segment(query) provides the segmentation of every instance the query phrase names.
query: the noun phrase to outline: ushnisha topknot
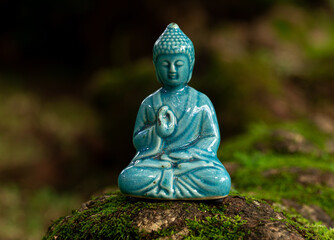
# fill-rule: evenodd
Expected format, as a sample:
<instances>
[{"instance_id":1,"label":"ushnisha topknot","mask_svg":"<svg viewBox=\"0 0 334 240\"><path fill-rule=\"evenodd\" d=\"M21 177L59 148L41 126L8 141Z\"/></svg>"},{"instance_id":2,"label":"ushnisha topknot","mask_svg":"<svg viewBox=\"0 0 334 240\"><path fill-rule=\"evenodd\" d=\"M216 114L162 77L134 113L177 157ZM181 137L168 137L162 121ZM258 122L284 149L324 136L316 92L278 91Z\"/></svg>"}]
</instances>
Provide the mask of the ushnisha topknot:
<instances>
[{"instance_id":1,"label":"ushnisha topknot","mask_svg":"<svg viewBox=\"0 0 334 240\"><path fill-rule=\"evenodd\" d=\"M176 23L170 23L165 30L157 40L154 45L153 50L153 61L155 62L158 56L162 54L172 54L183 53L187 55L189 59L189 61L191 68L193 68L195 59L195 55L194 48L192 41L185 35Z\"/></svg>"}]
</instances>

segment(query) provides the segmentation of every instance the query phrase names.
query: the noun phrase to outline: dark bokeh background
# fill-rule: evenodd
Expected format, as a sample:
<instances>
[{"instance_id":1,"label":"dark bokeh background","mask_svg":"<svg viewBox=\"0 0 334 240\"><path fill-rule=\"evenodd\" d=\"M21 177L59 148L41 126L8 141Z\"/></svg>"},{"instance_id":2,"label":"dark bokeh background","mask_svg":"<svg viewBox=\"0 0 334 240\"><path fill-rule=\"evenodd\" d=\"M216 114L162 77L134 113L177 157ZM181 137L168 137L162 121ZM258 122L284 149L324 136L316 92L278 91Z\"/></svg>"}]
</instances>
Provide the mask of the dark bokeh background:
<instances>
[{"instance_id":1,"label":"dark bokeh background","mask_svg":"<svg viewBox=\"0 0 334 240\"><path fill-rule=\"evenodd\" d=\"M132 143L132 132L138 108L144 98L161 86L156 80L151 57L153 44L170 22L176 22L193 41L196 51L196 63L191 86L207 94L215 105L220 125L223 142L241 133L253 122L276 122L307 118L319 123L324 128L331 130L334 116L334 69L334 24L333 20L334 4L332 0L313 1L309 0L201 1L97 1L86 0L64 1L7 1L0 1L0 199L0 209L16 201L17 205L0 216L0 220L6 223L0 230L5 239L19 239L26 235L39 236L48 224L47 220L54 218L93 193L116 184L118 174L129 162L135 153ZM35 206L44 206L45 210L36 211ZM35 199L36 203L31 205L31 199Z\"/></svg>"}]
</instances>

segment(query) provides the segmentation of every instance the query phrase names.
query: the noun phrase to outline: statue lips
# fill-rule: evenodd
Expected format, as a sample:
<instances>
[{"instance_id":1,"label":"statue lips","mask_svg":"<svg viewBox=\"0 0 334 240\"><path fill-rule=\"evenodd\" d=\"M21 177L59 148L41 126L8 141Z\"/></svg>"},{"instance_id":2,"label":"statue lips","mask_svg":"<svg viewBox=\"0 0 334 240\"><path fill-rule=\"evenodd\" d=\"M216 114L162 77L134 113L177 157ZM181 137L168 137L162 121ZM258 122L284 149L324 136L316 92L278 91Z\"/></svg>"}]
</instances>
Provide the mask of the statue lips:
<instances>
[{"instance_id":1,"label":"statue lips","mask_svg":"<svg viewBox=\"0 0 334 240\"><path fill-rule=\"evenodd\" d=\"M168 75L169 79L175 80L178 79L178 74L176 73L169 73Z\"/></svg>"}]
</instances>

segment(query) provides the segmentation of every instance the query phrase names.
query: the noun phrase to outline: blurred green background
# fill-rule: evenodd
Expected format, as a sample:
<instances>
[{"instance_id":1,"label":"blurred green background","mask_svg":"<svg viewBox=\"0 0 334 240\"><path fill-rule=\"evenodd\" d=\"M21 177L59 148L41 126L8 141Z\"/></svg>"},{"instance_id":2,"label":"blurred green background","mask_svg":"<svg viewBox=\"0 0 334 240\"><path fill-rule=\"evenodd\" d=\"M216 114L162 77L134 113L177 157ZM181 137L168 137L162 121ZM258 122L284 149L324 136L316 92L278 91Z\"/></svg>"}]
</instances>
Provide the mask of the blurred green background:
<instances>
[{"instance_id":1,"label":"blurred green background","mask_svg":"<svg viewBox=\"0 0 334 240\"><path fill-rule=\"evenodd\" d=\"M44 1L40 0L24 1L2 0L0 4L0 239L40 239L53 219L68 213L92 195L115 188L118 174L129 162L136 152L132 144L132 133L138 108L145 97L160 87L156 79L151 58L153 44L170 22L176 22L193 42L196 50L196 64L190 85L209 96L216 108L222 137L221 151L224 155L224 143L242 134L255 123L269 124L306 121L316 125L322 131L334 136L334 0L294 0L174 1L112 1L72 0Z\"/></svg>"}]
</instances>

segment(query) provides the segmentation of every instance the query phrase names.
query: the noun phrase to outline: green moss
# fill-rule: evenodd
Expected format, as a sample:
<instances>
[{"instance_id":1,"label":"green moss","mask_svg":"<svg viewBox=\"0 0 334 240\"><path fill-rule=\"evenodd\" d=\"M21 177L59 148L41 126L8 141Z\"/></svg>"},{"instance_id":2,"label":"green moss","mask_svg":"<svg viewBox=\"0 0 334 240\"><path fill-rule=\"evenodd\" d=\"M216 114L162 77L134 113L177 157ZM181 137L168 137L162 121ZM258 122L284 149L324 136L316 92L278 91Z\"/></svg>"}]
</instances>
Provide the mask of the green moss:
<instances>
[{"instance_id":1,"label":"green moss","mask_svg":"<svg viewBox=\"0 0 334 240\"><path fill-rule=\"evenodd\" d=\"M326 155L326 151L325 147L326 141L332 137L331 135L320 131L314 123L306 120L294 122L283 122L275 124L267 124L259 122L250 124L246 133L238 136L226 142L223 141L222 146L219 150L218 154L219 158L223 161L229 161L233 158L235 154L241 153L243 154L256 153L260 152L256 145L259 143L268 144L270 143L272 135L275 131L281 130L286 131L293 133L299 134L304 137L306 141L308 141L317 148L322 151L322 154ZM273 149L267 149L267 153L273 153L277 156L277 152L273 152Z\"/></svg>"},{"instance_id":2,"label":"green moss","mask_svg":"<svg viewBox=\"0 0 334 240\"><path fill-rule=\"evenodd\" d=\"M249 193L258 198L263 199L267 199L275 201L279 201L282 199L292 199L300 203L309 204L314 204L319 206L334 218L332 210L334 207L334 189L317 183L305 186L305 185L297 182L298 174L293 172L288 171L291 167L306 168L310 167L325 170L327 165L327 170L331 169L333 172L333 163L326 162L326 160L321 161L321 159L302 156L288 157L265 155L252 155L243 155L243 160L238 162L244 162L243 166L233 174L232 180L240 192ZM265 173L272 169L278 173L271 175Z\"/></svg>"},{"instance_id":3,"label":"green moss","mask_svg":"<svg viewBox=\"0 0 334 240\"><path fill-rule=\"evenodd\" d=\"M198 210L202 211L200 212L205 212L213 214L220 214L225 211L226 207L227 206L221 205L209 205L205 203L201 202L200 202L198 206Z\"/></svg>"},{"instance_id":4,"label":"green moss","mask_svg":"<svg viewBox=\"0 0 334 240\"><path fill-rule=\"evenodd\" d=\"M58 219L50 228L43 240L60 239L72 239L76 240L81 239L154 239L162 237L167 237L176 234L180 236L185 235L183 239L243 239L251 234L250 229L254 228L254 224L246 220L243 211L236 215L228 216L226 211L229 207L222 204L218 204L210 202L194 202L150 201L133 201L121 195L115 194L108 197L97 198L93 201L87 203L83 209L73 211L72 215ZM171 208L176 204L187 212L185 209L197 207L198 211L200 217L186 217L185 222L174 223L168 226L152 232L141 231L132 221L138 217L138 213L145 209L155 209L159 210ZM289 214L276 206L275 211L283 213L287 219L264 219L265 222L272 221L283 221L291 231L294 229L299 233L312 239L320 239L320 236L324 236L330 240L333 235L333 230L329 230L322 225L317 224L313 224L296 213ZM237 196L250 205L264 206L265 202L256 198L247 196ZM186 227L188 231L181 231Z\"/></svg>"},{"instance_id":5,"label":"green moss","mask_svg":"<svg viewBox=\"0 0 334 240\"><path fill-rule=\"evenodd\" d=\"M156 234L157 237L165 237L172 236L175 232L175 226L174 226L167 228L163 228L157 231Z\"/></svg>"},{"instance_id":6,"label":"green moss","mask_svg":"<svg viewBox=\"0 0 334 240\"><path fill-rule=\"evenodd\" d=\"M54 222L46 236L42 239L49 240L58 238L63 240L70 239L139 239L144 239L149 236L155 238L173 235L176 226L172 226L168 228L163 228L151 234L143 231L139 231L133 224L134 216L143 209L159 209L164 210L170 208L173 202L169 201L131 201L119 192L114 192L106 199L102 199L99 197L92 198L92 204L82 210L77 210L73 211L71 216L61 218ZM183 204L185 210L192 204L185 202Z\"/></svg>"},{"instance_id":7,"label":"green moss","mask_svg":"<svg viewBox=\"0 0 334 240\"><path fill-rule=\"evenodd\" d=\"M45 240L50 239L55 239L59 237L64 240L69 239L117 239L136 238L138 235L138 230L131 225L132 221L131 216L131 208L136 207L136 204L126 204L125 197L114 195L101 202L96 201L94 206L82 211L77 210L73 212L73 215L67 218L61 218L54 223L51 231L43 238ZM121 209L123 212L117 215L114 215Z\"/></svg>"},{"instance_id":8,"label":"green moss","mask_svg":"<svg viewBox=\"0 0 334 240\"><path fill-rule=\"evenodd\" d=\"M334 189L328 186L323 182L311 182L306 184L298 181L299 176L299 172L311 170L322 172L334 172L334 157L326 152L324 148L325 142L331 137L320 131L313 124L306 122L298 122L296 123L288 123L272 126L261 124L253 125L248 133L224 145L220 153L223 164L226 161L238 163L239 167L232 175L232 181L236 189L240 192L246 195L250 194L255 197L261 199L266 199L278 202L284 199L290 199L306 205L314 204L325 210L328 214L334 218L334 214L332 210L334 207ZM292 131L302 136L319 149L321 153L305 153L283 154L270 150L263 152L254 147L257 142L264 142L268 141L268 136L277 129Z\"/></svg>"},{"instance_id":9,"label":"green moss","mask_svg":"<svg viewBox=\"0 0 334 240\"><path fill-rule=\"evenodd\" d=\"M300 232L302 232L306 238L307 239L316 239L329 240L334 239L334 230L333 228L329 229L321 223L320 222L312 223L308 220L306 219L296 212L292 213L289 213L276 206L277 207L274 207L276 211L281 213L287 218L285 219L272 219L270 220L284 222L288 225L292 226Z\"/></svg>"},{"instance_id":10,"label":"green moss","mask_svg":"<svg viewBox=\"0 0 334 240\"><path fill-rule=\"evenodd\" d=\"M241 239L247 234L242 230L242 226L247 222L241 219L238 215L233 218L222 215L216 215L212 217L208 217L203 220L187 220L186 222L191 234L183 239Z\"/></svg>"}]
</instances>

